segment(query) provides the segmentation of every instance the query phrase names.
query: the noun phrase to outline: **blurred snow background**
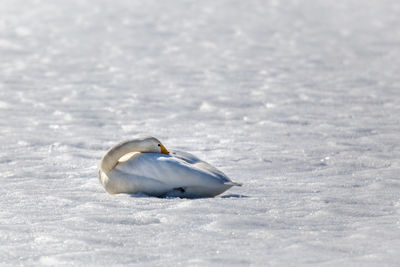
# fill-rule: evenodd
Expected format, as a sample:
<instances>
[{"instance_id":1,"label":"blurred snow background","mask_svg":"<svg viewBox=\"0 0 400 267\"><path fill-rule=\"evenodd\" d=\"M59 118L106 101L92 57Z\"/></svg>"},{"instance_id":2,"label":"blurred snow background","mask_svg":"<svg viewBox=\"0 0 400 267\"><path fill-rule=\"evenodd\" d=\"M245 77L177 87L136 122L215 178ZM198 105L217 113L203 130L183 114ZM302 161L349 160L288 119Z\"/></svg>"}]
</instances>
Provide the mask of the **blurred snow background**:
<instances>
[{"instance_id":1,"label":"blurred snow background","mask_svg":"<svg viewBox=\"0 0 400 267\"><path fill-rule=\"evenodd\" d=\"M199 266L211 265L298 266L396 266L400 261L400 4L398 0L289 1L191 1L187 0L159 1L1 0L0 8L0 266L53 265L98 266L136 264L140 265ZM242 188L233 188L217 198L192 200L108 195L97 180L96 167L101 156L110 146L122 139L153 134L168 147L188 151L218 167L235 181L245 183Z\"/></svg>"}]
</instances>

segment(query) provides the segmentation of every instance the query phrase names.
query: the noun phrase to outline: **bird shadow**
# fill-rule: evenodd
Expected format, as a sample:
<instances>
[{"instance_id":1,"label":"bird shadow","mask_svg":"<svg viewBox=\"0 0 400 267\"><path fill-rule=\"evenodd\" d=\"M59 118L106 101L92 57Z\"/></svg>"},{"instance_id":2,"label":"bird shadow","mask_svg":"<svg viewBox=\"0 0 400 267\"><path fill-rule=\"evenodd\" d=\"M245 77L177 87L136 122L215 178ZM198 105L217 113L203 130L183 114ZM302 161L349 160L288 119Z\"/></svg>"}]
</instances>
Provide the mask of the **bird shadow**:
<instances>
[{"instance_id":1,"label":"bird shadow","mask_svg":"<svg viewBox=\"0 0 400 267\"><path fill-rule=\"evenodd\" d=\"M166 195L160 196L155 196L147 195L143 193L139 193L135 194L128 194L130 197L135 198L154 198L169 199L173 199L177 198L182 199L187 199L191 200L209 198L207 197L203 197L205 198L199 197L192 197L174 196L164 196ZM234 194L230 194L228 195L224 195L219 198L248 198L250 197L246 195ZM210 198L212 198L211 196Z\"/></svg>"},{"instance_id":2,"label":"bird shadow","mask_svg":"<svg viewBox=\"0 0 400 267\"><path fill-rule=\"evenodd\" d=\"M246 195L234 194L230 194L228 195L224 195L220 197L222 198L248 198L250 197Z\"/></svg>"}]
</instances>

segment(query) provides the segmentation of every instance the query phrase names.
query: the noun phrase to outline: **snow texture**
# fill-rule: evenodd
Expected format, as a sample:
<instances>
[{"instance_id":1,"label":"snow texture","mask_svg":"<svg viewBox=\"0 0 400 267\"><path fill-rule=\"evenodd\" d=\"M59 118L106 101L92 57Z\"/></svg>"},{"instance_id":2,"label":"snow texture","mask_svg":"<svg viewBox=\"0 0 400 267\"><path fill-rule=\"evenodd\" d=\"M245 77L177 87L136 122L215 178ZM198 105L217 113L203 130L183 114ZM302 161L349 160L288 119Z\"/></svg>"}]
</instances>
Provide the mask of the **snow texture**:
<instances>
[{"instance_id":1,"label":"snow texture","mask_svg":"<svg viewBox=\"0 0 400 267\"><path fill-rule=\"evenodd\" d=\"M213 1L175 0L171 1L93 0L1 0L0 8L0 265L149 266L306 266L399 266L400 256L400 2L396 0L363 0ZM121 140L149 135L159 138L167 148L188 151L213 164L235 181L243 183L243 187L234 187L219 197L206 199L155 198L142 195L108 195L99 183L96 170L100 158L109 147Z\"/></svg>"}]
</instances>

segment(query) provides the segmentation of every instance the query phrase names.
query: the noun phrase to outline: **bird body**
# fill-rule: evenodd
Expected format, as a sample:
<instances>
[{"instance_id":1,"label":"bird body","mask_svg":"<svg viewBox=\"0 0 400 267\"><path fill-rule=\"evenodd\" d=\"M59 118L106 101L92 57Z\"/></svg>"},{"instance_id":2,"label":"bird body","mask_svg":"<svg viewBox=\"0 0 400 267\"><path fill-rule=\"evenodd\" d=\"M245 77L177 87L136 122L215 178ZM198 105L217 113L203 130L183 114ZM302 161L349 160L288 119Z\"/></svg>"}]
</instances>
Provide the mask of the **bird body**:
<instances>
[{"instance_id":1,"label":"bird body","mask_svg":"<svg viewBox=\"0 0 400 267\"><path fill-rule=\"evenodd\" d=\"M232 182L227 176L216 168L189 153L178 151L169 151L156 139L152 137L147 138L128 140L117 145L110 149L103 158L99 168L99 178L106 191L112 194L121 193L143 193L153 196L166 196L196 198L201 197L213 197L224 192L233 186L240 186L240 184Z\"/></svg>"}]
</instances>

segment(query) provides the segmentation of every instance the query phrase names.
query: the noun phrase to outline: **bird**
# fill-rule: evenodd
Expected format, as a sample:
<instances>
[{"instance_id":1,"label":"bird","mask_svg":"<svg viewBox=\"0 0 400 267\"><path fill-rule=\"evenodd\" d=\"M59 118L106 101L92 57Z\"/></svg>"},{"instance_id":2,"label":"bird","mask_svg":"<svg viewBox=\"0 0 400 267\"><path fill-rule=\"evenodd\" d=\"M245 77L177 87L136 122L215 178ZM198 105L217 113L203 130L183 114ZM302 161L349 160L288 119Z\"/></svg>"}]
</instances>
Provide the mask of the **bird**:
<instances>
[{"instance_id":1,"label":"bird","mask_svg":"<svg viewBox=\"0 0 400 267\"><path fill-rule=\"evenodd\" d=\"M214 197L224 192L233 186L241 186L242 184L231 181L224 173L206 162L189 153L175 150L168 151L162 143L154 137L150 137L137 138L126 140L119 143L110 148L104 155L101 160L98 169L98 174L100 182L108 193L113 194L125 193L128 194L136 194L141 193L149 196L162 197L201 198Z\"/></svg>"}]
</instances>

